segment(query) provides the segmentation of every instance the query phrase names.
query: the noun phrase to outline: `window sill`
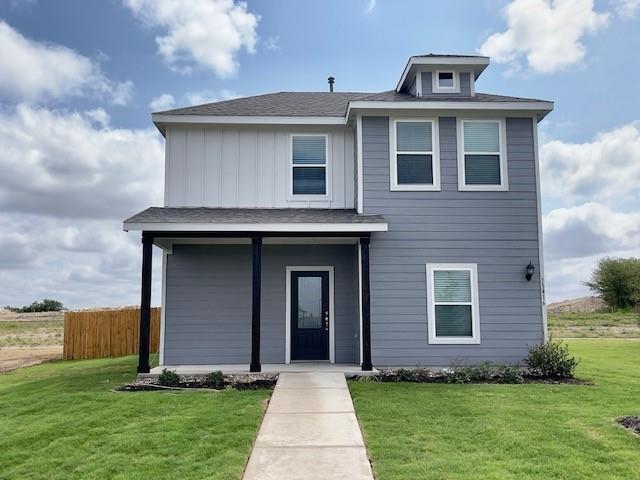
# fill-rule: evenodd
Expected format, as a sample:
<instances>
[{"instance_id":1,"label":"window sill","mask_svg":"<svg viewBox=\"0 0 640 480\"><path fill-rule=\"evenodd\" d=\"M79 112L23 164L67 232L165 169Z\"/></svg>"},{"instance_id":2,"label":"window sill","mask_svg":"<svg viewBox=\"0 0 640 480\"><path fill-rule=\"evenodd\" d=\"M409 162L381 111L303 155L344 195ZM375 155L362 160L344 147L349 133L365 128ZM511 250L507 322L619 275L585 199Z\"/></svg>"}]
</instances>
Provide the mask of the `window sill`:
<instances>
[{"instance_id":1,"label":"window sill","mask_svg":"<svg viewBox=\"0 0 640 480\"><path fill-rule=\"evenodd\" d=\"M488 191L492 192L497 191L509 191L508 185L498 186L489 185L485 186L477 185L458 185L458 191Z\"/></svg>"},{"instance_id":2,"label":"window sill","mask_svg":"<svg viewBox=\"0 0 640 480\"><path fill-rule=\"evenodd\" d=\"M417 184L395 185L391 184L390 189L392 191L441 191L440 185L423 185Z\"/></svg>"},{"instance_id":3,"label":"window sill","mask_svg":"<svg viewBox=\"0 0 640 480\"><path fill-rule=\"evenodd\" d=\"M481 343L480 338L470 337L437 337L433 338L429 338L428 343L436 345L438 344L449 345L477 345Z\"/></svg>"}]
</instances>

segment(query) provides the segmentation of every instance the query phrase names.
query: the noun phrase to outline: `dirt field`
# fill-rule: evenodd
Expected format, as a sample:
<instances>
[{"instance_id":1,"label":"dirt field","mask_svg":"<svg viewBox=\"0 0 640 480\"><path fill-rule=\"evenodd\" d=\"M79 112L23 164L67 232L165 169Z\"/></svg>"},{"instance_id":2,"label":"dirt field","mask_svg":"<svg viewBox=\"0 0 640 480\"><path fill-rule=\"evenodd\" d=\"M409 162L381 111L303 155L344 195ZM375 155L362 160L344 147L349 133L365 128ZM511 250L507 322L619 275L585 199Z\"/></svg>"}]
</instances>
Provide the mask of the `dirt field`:
<instances>
[{"instance_id":1,"label":"dirt field","mask_svg":"<svg viewBox=\"0 0 640 480\"><path fill-rule=\"evenodd\" d=\"M6 347L0 348L0 372L5 372L23 367L31 366L51 360L61 358L62 356L63 347L61 346L27 347Z\"/></svg>"},{"instance_id":2,"label":"dirt field","mask_svg":"<svg viewBox=\"0 0 640 480\"><path fill-rule=\"evenodd\" d=\"M64 312L28 313L15 313L0 309L0 372L4 372L18 368L33 365L57 358L62 356Z\"/></svg>"}]
</instances>

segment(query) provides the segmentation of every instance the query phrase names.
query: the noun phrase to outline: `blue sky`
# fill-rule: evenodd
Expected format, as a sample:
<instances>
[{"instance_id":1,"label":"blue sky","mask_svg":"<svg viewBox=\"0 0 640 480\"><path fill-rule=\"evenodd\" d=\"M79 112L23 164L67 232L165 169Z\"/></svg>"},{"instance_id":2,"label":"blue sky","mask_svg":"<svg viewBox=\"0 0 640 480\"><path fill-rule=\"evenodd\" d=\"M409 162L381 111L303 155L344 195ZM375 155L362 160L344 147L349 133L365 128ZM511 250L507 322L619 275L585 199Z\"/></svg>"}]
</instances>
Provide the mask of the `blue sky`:
<instances>
[{"instance_id":1,"label":"blue sky","mask_svg":"<svg viewBox=\"0 0 640 480\"><path fill-rule=\"evenodd\" d=\"M335 75L337 91L382 91L394 88L409 55L431 52L489 54L493 62L477 83L477 91L555 100L557 108L540 126L549 298L555 299L587 293L580 283L602 255L636 255L640 228L640 194L633 175L640 174L640 88L637 52L640 47L640 0L500 0L436 2L376 0L211 2L221 7L208 9L209 2L185 2L180 9L185 15L170 14L173 0L0 0L0 69L0 167L13 173L0 181L0 281L9 287L0 292L0 304L23 304L48 295L73 306L114 305L137 302L139 253L136 239L119 232L119 219L161 199L162 140L152 127L149 114L152 109L283 90L325 91L327 75ZM602 166L607 173L601 180L596 173ZM61 131L58 142L50 137ZM98 247L88 240L99 238Z\"/></svg>"}]
</instances>

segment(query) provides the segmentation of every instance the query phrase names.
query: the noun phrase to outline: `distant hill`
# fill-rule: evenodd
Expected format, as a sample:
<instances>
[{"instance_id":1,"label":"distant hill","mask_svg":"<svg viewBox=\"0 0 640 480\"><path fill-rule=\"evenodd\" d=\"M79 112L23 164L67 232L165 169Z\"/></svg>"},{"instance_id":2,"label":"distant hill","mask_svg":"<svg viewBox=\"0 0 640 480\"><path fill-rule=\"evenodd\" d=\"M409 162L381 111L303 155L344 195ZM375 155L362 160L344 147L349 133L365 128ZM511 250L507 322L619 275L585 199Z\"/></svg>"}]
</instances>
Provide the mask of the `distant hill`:
<instances>
[{"instance_id":1,"label":"distant hill","mask_svg":"<svg viewBox=\"0 0 640 480\"><path fill-rule=\"evenodd\" d=\"M600 311L609 309L608 308L605 303L597 297L590 296L556 302L547 305L547 312L552 314L565 313L587 313Z\"/></svg>"}]
</instances>

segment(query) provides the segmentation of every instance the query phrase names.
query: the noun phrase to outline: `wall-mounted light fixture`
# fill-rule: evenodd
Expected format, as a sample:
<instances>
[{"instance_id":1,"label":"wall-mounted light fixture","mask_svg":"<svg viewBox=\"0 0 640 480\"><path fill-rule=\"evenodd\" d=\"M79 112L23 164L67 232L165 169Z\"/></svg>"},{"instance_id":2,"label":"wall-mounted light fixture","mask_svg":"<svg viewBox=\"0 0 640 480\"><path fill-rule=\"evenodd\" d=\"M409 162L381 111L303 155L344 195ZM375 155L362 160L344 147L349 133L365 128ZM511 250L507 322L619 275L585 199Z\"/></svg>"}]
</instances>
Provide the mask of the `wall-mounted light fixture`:
<instances>
[{"instance_id":1,"label":"wall-mounted light fixture","mask_svg":"<svg viewBox=\"0 0 640 480\"><path fill-rule=\"evenodd\" d=\"M535 266L530 261L526 268L526 274L525 276L527 281L530 281L533 276L535 270Z\"/></svg>"}]
</instances>

